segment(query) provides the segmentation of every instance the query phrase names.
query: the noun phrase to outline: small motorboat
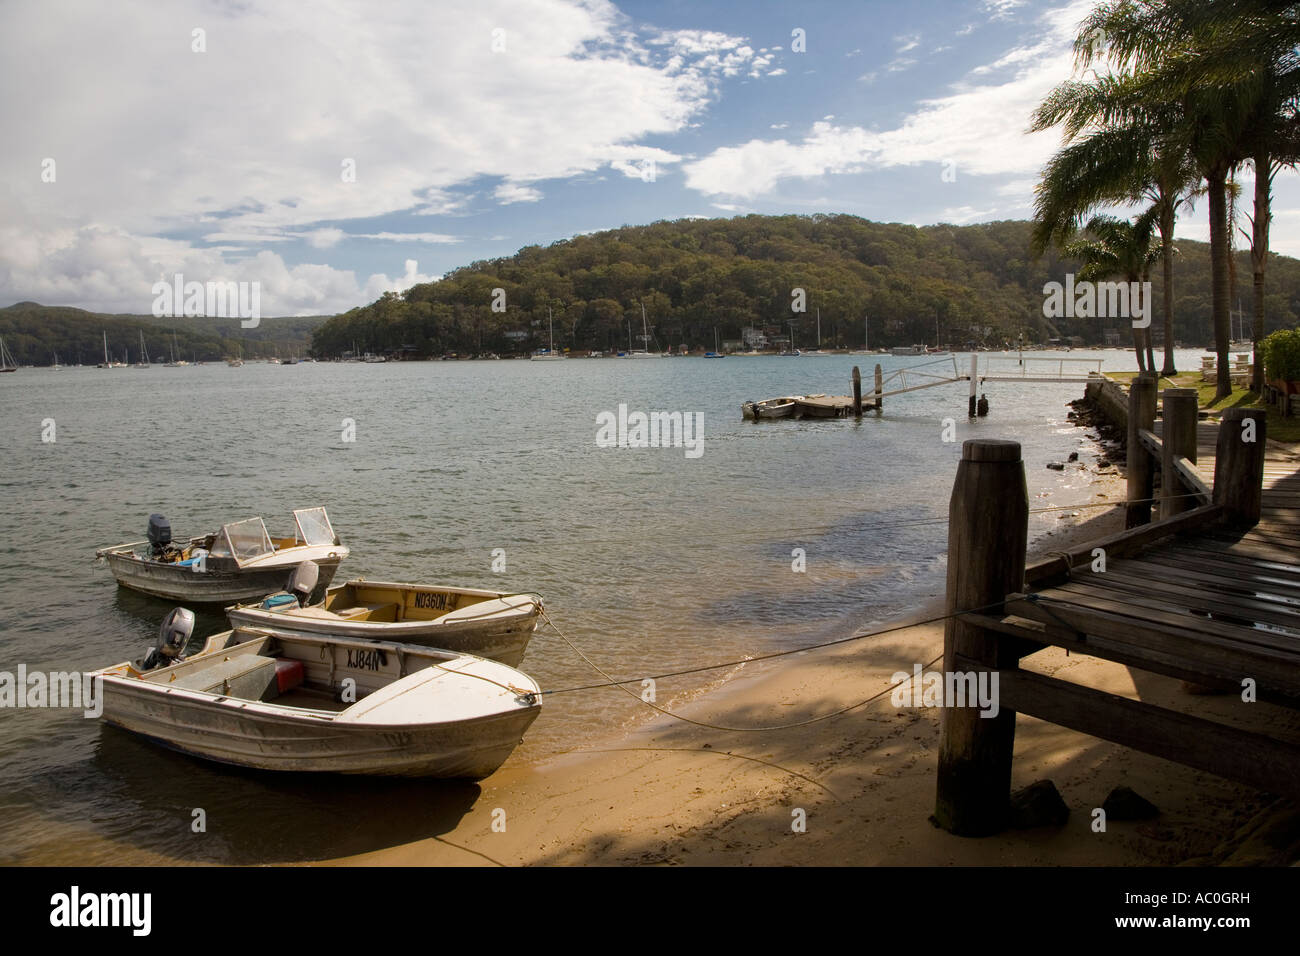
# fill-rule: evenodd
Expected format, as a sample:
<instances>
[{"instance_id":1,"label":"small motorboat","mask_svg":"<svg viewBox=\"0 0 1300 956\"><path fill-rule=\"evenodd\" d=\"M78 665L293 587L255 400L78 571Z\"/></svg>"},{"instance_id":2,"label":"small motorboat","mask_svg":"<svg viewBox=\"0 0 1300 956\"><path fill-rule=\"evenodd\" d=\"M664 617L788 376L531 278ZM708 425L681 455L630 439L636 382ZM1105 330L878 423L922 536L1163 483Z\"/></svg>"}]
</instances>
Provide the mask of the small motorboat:
<instances>
[{"instance_id":1,"label":"small motorboat","mask_svg":"<svg viewBox=\"0 0 1300 956\"><path fill-rule=\"evenodd\" d=\"M173 544L170 522L161 514L150 515L147 540L97 549L95 558L105 560L119 585L156 597L188 603L219 603L223 605L254 599L285 588L294 569L305 560L318 565L320 588L328 587L341 561L349 555L349 548L340 544L323 507L295 510L296 536L271 539L261 517L228 523L217 532L191 539L183 546Z\"/></svg>"},{"instance_id":2,"label":"small motorboat","mask_svg":"<svg viewBox=\"0 0 1300 956\"><path fill-rule=\"evenodd\" d=\"M742 404L742 416L748 420L778 419L791 417L794 413L796 400L802 396L789 396L778 398L774 398L756 402L746 402Z\"/></svg>"},{"instance_id":3,"label":"small motorboat","mask_svg":"<svg viewBox=\"0 0 1300 956\"><path fill-rule=\"evenodd\" d=\"M541 710L540 688L532 678L508 666L481 658L421 646L260 629L237 629L210 637L199 655L181 657L193 628L193 612L177 607L163 623L158 643L145 660L119 663L89 674L102 680L102 720L175 750L217 762L262 770L480 779L491 774L507 759Z\"/></svg>"},{"instance_id":4,"label":"small motorboat","mask_svg":"<svg viewBox=\"0 0 1300 956\"><path fill-rule=\"evenodd\" d=\"M517 667L537 626L544 603L534 594L512 594L488 590L355 580L328 589L322 601L309 604L309 597L316 589L316 566L308 563L291 577L288 589L256 603L236 605L225 609L232 627L255 627L431 646L490 659Z\"/></svg>"}]
</instances>

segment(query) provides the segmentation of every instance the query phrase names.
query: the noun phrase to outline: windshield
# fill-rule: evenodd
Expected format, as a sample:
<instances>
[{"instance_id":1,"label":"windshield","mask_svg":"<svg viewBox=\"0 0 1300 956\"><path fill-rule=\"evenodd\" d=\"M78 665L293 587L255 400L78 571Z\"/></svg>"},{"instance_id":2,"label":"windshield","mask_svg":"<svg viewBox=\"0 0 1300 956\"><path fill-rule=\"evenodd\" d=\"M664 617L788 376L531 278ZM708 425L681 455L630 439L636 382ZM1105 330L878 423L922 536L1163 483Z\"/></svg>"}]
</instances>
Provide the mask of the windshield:
<instances>
[{"instance_id":1,"label":"windshield","mask_svg":"<svg viewBox=\"0 0 1300 956\"><path fill-rule=\"evenodd\" d=\"M337 539L327 516L325 508L313 508L294 511L299 531L299 538L308 545L332 545L337 543Z\"/></svg>"},{"instance_id":2,"label":"windshield","mask_svg":"<svg viewBox=\"0 0 1300 956\"><path fill-rule=\"evenodd\" d=\"M224 525L223 535L234 558L241 563L260 556L272 553L274 549L261 517Z\"/></svg>"}]
</instances>

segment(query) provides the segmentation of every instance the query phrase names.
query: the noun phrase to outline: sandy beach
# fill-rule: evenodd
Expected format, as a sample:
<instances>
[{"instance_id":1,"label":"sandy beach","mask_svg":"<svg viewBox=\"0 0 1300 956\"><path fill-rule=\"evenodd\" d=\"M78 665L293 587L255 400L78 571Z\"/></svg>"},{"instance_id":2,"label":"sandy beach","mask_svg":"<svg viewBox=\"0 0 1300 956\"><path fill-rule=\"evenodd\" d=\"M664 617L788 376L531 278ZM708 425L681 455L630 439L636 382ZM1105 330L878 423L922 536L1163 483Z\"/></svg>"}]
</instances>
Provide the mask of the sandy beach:
<instances>
[{"instance_id":1,"label":"sandy beach","mask_svg":"<svg viewBox=\"0 0 1300 956\"><path fill-rule=\"evenodd\" d=\"M727 684L676 711L682 719L660 715L629 733L525 767L509 765L482 784L482 795L454 826L432 838L330 862L375 865L686 864L709 865L1168 865L1189 862L1268 862L1269 850L1251 846L1249 831L1266 827L1271 798L1227 781L1023 716L1018 718L1013 788L1050 778L1072 811L1064 827L1040 827L977 840L955 837L931 825L940 710L893 706L890 689L894 673L932 662L943 652L943 623L923 623L879 636L747 666ZM1214 696L1189 697L1177 681L1051 648L1026 660L1029 668L1133 698L1196 709L1221 720L1226 710ZM1031 543L1031 553L1041 554L1122 529L1120 509L1098 508L1066 515L1060 528ZM1157 805L1160 815L1147 822L1111 822L1104 833L1093 832L1091 811L1123 784ZM1094 476L1092 490L1097 501L1123 498L1122 480L1112 471ZM1269 709L1263 718L1297 731L1294 715ZM939 602L917 609L909 620L922 621L942 614Z\"/></svg>"}]
</instances>

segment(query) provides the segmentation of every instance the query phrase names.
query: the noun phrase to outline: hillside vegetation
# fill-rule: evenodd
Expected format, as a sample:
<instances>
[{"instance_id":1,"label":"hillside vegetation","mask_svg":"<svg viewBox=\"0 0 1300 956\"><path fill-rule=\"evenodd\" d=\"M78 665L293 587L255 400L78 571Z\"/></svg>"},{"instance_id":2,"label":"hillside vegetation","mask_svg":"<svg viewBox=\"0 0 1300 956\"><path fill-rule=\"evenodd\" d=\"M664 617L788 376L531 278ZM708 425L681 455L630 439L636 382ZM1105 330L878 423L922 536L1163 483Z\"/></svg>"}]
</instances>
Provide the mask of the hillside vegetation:
<instances>
[{"instance_id":1,"label":"hillside vegetation","mask_svg":"<svg viewBox=\"0 0 1300 956\"><path fill-rule=\"evenodd\" d=\"M1101 345L1106 329L1120 330L1123 345L1132 341L1123 319L1045 319L1042 314L1044 282L1062 279L1078 265L1049 252L1037 262L1029 255L1030 222L1004 221L972 226L882 224L847 215L751 216L725 219L665 221L580 236L545 246L528 246L510 257L473 263L432 282L329 319L312 334L316 357L333 357L353 348L378 352L407 348L408 354L519 352L547 345L547 306L554 315L556 348L621 349L640 346L642 302L658 347L713 348L715 327L720 339L739 339L742 327L761 326L771 334L789 334L792 320L796 346L814 346L819 308L823 347L862 347L865 317L869 317L871 347L936 342L936 326L945 346L1013 344L1023 331L1027 343L1072 336ZM1179 241L1175 275L1176 337L1191 347L1211 341L1209 255L1206 243ZM1269 328L1295 325L1300 311L1300 261L1275 256L1270 271ZM1250 269L1244 251L1238 260L1242 299L1248 304ZM807 312L790 311L795 287L806 290ZM1161 303L1158 266L1151 276L1157 326ZM495 288L505 290L505 312L492 310Z\"/></svg>"}]
</instances>

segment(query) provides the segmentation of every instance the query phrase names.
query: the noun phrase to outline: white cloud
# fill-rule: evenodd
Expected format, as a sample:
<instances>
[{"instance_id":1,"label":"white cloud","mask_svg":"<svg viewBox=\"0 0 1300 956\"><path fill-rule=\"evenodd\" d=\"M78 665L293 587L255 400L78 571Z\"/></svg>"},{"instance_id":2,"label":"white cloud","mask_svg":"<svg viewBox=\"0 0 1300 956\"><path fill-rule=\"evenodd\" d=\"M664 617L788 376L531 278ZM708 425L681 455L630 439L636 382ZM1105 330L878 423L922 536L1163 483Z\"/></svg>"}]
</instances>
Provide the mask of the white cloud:
<instances>
[{"instance_id":1,"label":"white cloud","mask_svg":"<svg viewBox=\"0 0 1300 956\"><path fill-rule=\"evenodd\" d=\"M494 197L503 205L519 202L535 202L540 200L543 195L538 189L516 183L507 182L500 185L494 190Z\"/></svg>"},{"instance_id":2,"label":"white cloud","mask_svg":"<svg viewBox=\"0 0 1300 956\"><path fill-rule=\"evenodd\" d=\"M1026 0L984 0L982 10L986 14L994 21L1007 19L1013 16L1015 11L1026 3Z\"/></svg>"},{"instance_id":3,"label":"white cloud","mask_svg":"<svg viewBox=\"0 0 1300 956\"><path fill-rule=\"evenodd\" d=\"M91 252L135 255L151 236L192 234L219 245L185 251L216 267L225 253L298 239L321 251L342 243L347 221L406 212L427 215L459 214L470 200L464 190L483 176L503 183L493 194L499 203L540 199L535 183L581 175L650 151L661 165L676 158L639 147L644 138L683 131L716 99L722 80L773 69L772 53L757 54L744 38L708 31L663 32L648 40L609 0L413 0L385 5L383 16L339 0L309 6L174 0L163 12L148 6L9 0L0 41L0 124L7 142L31 146L0 151L0 223L16 227L0 252L0 297L105 305L123 300L106 263L102 273L57 274ZM314 297L298 290L297 269L313 269L325 287L318 299L336 303L339 289L364 290L347 270L303 266L285 270L282 309L296 309ZM197 23L207 29L207 53L191 52L190 32ZM77 251L27 270L20 266L55 248ZM41 163L46 156L57 161L57 181L41 182ZM506 51L492 53L491 30L506 28ZM347 161L355 162L355 183L342 177Z\"/></svg>"},{"instance_id":4,"label":"white cloud","mask_svg":"<svg viewBox=\"0 0 1300 956\"><path fill-rule=\"evenodd\" d=\"M1060 142L1057 132L1025 133L1031 113L1049 90L1071 74L1070 39L1087 3L1076 3L1043 16L1049 30L1030 44L1012 49L987 66L977 68L952 86L949 95L921 101L900 125L888 132L833 125L829 117L813 126L801 140L753 140L738 146L723 147L684 167L687 185L706 194L753 197L771 190L783 179L859 173L871 169L953 161L960 175L1036 174ZM988 77L995 69L1003 74L997 79Z\"/></svg>"}]
</instances>

